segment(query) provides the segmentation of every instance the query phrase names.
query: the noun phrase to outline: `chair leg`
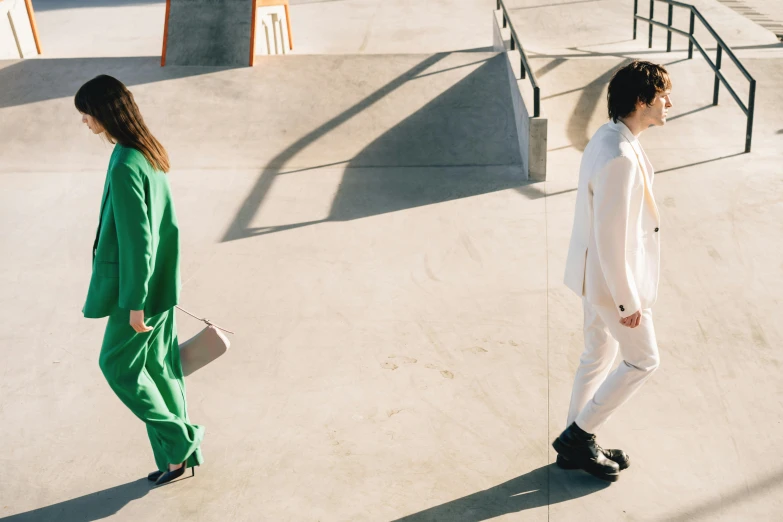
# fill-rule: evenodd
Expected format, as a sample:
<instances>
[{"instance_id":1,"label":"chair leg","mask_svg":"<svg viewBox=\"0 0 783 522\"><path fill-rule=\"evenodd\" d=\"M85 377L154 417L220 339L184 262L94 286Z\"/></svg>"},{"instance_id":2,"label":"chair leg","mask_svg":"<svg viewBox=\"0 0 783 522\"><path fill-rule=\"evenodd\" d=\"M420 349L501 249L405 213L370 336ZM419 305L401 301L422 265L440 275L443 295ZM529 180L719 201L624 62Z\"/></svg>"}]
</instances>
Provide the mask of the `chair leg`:
<instances>
[{"instance_id":1,"label":"chair leg","mask_svg":"<svg viewBox=\"0 0 783 522\"><path fill-rule=\"evenodd\" d=\"M36 21L32 4L32 0L25 0L25 3L28 15L29 20L33 34L37 52L39 55L43 53L42 52Z\"/></svg>"},{"instance_id":2,"label":"chair leg","mask_svg":"<svg viewBox=\"0 0 783 522\"><path fill-rule=\"evenodd\" d=\"M20 60L24 58L24 54L18 37L12 15L10 10L7 12L7 16L10 26L17 48Z\"/></svg>"},{"instance_id":3,"label":"chair leg","mask_svg":"<svg viewBox=\"0 0 783 522\"><path fill-rule=\"evenodd\" d=\"M293 47L291 24L289 10L289 6L290 5L286 4L284 6L286 17L288 36L289 43L289 47L292 51Z\"/></svg>"}]
</instances>

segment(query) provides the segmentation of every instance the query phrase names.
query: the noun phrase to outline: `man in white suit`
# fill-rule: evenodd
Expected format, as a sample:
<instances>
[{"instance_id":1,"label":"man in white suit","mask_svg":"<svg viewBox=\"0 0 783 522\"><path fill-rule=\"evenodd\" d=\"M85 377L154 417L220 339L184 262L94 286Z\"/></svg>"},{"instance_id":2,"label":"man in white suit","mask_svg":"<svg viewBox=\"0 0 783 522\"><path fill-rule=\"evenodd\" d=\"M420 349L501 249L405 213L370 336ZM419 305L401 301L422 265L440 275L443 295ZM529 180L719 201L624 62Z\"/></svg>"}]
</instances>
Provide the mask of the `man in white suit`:
<instances>
[{"instance_id":1,"label":"man in white suit","mask_svg":"<svg viewBox=\"0 0 783 522\"><path fill-rule=\"evenodd\" d=\"M581 163L577 193L576 209L565 274L565 284L583 299L585 348L575 378L566 428L552 444L558 454L557 464L564 469L582 469L599 478L612 482L618 480L620 470L627 468L631 460L620 450L604 450L595 442L595 434L608 418L638 390L660 364L651 309L656 300L659 279L660 219L652 191L653 169L638 139L639 135L650 126L664 126L670 104L671 82L667 71L661 66L647 62L636 61L618 70L610 81L607 98L610 121L599 128L586 147ZM614 371L609 373L619 349L623 360Z\"/></svg>"}]
</instances>

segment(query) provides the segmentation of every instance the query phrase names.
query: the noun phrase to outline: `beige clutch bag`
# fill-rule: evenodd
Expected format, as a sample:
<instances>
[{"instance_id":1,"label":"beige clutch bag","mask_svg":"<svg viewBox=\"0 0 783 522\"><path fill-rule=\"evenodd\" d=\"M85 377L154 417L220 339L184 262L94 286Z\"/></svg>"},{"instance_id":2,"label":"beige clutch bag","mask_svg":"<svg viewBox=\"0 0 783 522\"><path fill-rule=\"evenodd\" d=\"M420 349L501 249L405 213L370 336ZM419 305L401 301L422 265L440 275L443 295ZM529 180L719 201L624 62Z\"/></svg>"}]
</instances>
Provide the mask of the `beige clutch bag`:
<instances>
[{"instance_id":1,"label":"beige clutch bag","mask_svg":"<svg viewBox=\"0 0 783 522\"><path fill-rule=\"evenodd\" d=\"M216 359L228 351L230 345L230 341L220 330L230 333L234 333L217 326L206 319L199 318L183 309L178 306L178 308L187 314L207 324L207 327L191 338L179 345L181 365L184 376L188 376Z\"/></svg>"}]
</instances>

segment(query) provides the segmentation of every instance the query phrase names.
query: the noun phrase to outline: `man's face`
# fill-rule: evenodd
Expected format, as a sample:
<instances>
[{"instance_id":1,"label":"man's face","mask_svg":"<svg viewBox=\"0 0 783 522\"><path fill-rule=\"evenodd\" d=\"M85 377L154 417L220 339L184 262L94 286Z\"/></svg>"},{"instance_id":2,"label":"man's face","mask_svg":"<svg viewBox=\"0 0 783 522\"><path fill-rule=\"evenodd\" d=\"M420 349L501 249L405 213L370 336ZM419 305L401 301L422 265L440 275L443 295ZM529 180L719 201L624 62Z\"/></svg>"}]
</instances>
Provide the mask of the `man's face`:
<instances>
[{"instance_id":1,"label":"man's face","mask_svg":"<svg viewBox=\"0 0 783 522\"><path fill-rule=\"evenodd\" d=\"M665 125L668 111L672 106L671 99L671 89L666 91L657 93L651 104L647 105L640 101L638 109L641 111L641 118L647 127L652 126L661 126Z\"/></svg>"}]
</instances>

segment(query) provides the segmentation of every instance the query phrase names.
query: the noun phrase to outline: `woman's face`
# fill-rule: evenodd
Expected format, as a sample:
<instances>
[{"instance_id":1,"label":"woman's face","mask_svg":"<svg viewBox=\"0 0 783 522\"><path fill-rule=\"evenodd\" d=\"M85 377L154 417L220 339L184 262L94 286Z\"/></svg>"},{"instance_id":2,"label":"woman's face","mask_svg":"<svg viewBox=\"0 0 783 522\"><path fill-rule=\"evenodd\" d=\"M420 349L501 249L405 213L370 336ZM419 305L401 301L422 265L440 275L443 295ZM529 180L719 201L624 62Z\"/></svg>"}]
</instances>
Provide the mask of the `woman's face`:
<instances>
[{"instance_id":1,"label":"woman's face","mask_svg":"<svg viewBox=\"0 0 783 522\"><path fill-rule=\"evenodd\" d=\"M82 122L95 134L100 134L104 132L104 128L96 119L89 115L84 113L80 113L82 116Z\"/></svg>"}]
</instances>

